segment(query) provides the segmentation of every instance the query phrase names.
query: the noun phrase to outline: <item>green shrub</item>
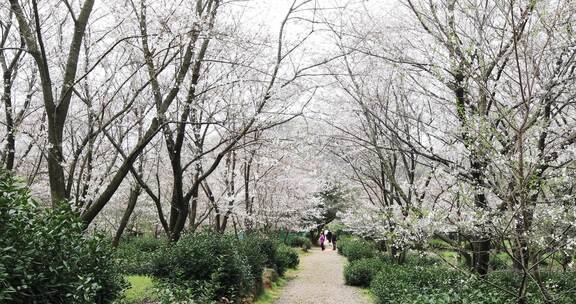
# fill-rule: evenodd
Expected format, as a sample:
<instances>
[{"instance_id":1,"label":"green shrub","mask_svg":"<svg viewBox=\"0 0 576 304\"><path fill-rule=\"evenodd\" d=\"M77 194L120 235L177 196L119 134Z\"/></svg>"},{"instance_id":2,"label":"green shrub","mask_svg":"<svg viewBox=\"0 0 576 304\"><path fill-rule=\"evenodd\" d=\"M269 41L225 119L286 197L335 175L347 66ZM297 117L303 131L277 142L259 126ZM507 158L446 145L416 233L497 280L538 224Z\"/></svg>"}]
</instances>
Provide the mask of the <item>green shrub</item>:
<instances>
[{"instance_id":1,"label":"green shrub","mask_svg":"<svg viewBox=\"0 0 576 304\"><path fill-rule=\"evenodd\" d=\"M312 247L312 243L309 238L301 236L297 236L292 238L289 240L289 245L292 247L297 247L301 248L305 251L307 251Z\"/></svg>"},{"instance_id":2,"label":"green shrub","mask_svg":"<svg viewBox=\"0 0 576 304\"><path fill-rule=\"evenodd\" d=\"M407 253L406 259L404 263L407 265L420 266L431 266L442 265L444 262L439 258L434 256L424 255L417 253L412 252L408 254Z\"/></svg>"},{"instance_id":3,"label":"green shrub","mask_svg":"<svg viewBox=\"0 0 576 304\"><path fill-rule=\"evenodd\" d=\"M342 238L338 239L337 244L337 249L339 254L344 255L344 250L346 246L350 243L351 239L348 237L344 238Z\"/></svg>"},{"instance_id":4,"label":"green shrub","mask_svg":"<svg viewBox=\"0 0 576 304\"><path fill-rule=\"evenodd\" d=\"M398 265L393 265L387 264L382 269L373 279L370 287L377 299L379 303L415 303L410 301L418 295L423 295L434 294L440 291L446 290L447 291L460 285L464 279L459 273L451 271L441 267L430 267ZM429 302L420 302L424 304Z\"/></svg>"},{"instance_id":5,"label":"green shrub","mask_svg":"<svg viewBox=\"0 0 576 304\"><path fill-rule=\"evenodd\" d=\"M276 269L280 275L284 274L285 270L289 268L296 268L299 263L299 257L297 251L289 247L284 245L280 245L277 249L276 256Z\"/></svg>"},{"instance_id":6,"label":"green shrub","mask_svg":"<svg viewBox=\"0 0 576 304\"><path fill-rule=\"evenodd\" d=\"M164 246L165 246L166 240L162 239L158 239L150 236L140 236L136 237L125 238L120 244L116 251L116 256L119 258L121 270L126 274L139 275L148 275L152 274L153 268L153 260L155 255L160 253Z\"/></svg>"},{"instance_id":7,"label":"green shrub","mask_svg":"<svg viewBox=\"0 0 576 304\"><path fill-rule=\"evenodd\" d=\"M28 190L7 173L0 170L0 303L108 303L117 297L126 283L117 270L117 266L109 240L100 235L88 235L84 233L84 225L72 211L69 204L65 203L53 210L39 208L30 198Z\"/></svg>"},{"instance_id":8,"label":"green shrub","mask_svg":"<svg viewBox=\"0 0 576 304\"><path fill-rule=\"evenodd\" d=\"M266 256L266 261L265 266L271 268L276 268L277 252L279 243L275 240L269 237L262 237L260 241L260 249L262 253Z\"/></svg>"},{"instance_id":9,"label":"green shrub","mask_svg":"<svg viewBox=\"0 0 576 304\"><path fill-rule=\"evenodd\" d=\"M550 296L554 299L554 303L563 304L576 303L576 272L572 271L565 272L542 272L541 276L543 280L549 289Z\"/></svg>"},{"instance_id":10,"label":"green shrub","mask_svg":"<svg viewBox=\"0 0 576 304\"><path fill-rule=\"evenodd\" d=\"M260 281L265 267L269 263L267 254L265 252L266 247L267 249L268 238L261 235L254 234L246 237L246 238L239 242L239 250L241 254L245 257L250 267L251 273L256 281Z\"/></svg>"},{"instance_id":11,"label":"green shrub","mask_svg":"<svg viewBox=\"0 0 576 304\"><path fill-rule=\"evenodd\" d=\"M548 272L542 271L540 274L542 280L547 287L547 291L550 297L554 299L553 303L576 303L576 292L575 288L576 276L576 272ZM516 291L521 287L523 273L507 270L505 271L494 271L489 274L487 280L493 285L511 291ZM533 280L529 279L527 286L527 293L529 294L529 298L535 303L544 303L538 286Z\"/></svg>"},{"instance_id":12,"label":"green shrub","mask_svg":"<svg viewBox=\"0 0 576 304\"><path fill-rule=\"evenodd\" d=\"M344 270L344 276L346 284L356 286L368 287L371 282L373 277L384 267L385 261L379 258L370 258L366 259L362 259L354 261L347 265Z\"/></svg>"},{"instance_id":13,"label":"green shrub","mask_svg":"<svg viewBox=\"0 0 576 304\"><path fill-rule=\"evenodd\" d=\"M412 254L412 259L405 264L399 265L384 262L380 270L372 279L370 287L379 304L390 303L398 304L402 303L415 304L437 303L456 304L472 303L477 304L507 304L518 303L516 296L522 280L522 274L514 271L494 271L489 274L486 282L460 272L450 270L440 265L431 265L434 259L422 258ZM576 294L573 289L576 278L576 272L541 272L541 278L547 286L547 291L553 303L565 304L576 303ZM537 284L530 279L527 288L527 303L534 304L541 304L545 303ZM351 264L359 263L365 260L360 260Z\"/></svg>"},{"instance_id":14,"label":"green shrub","mask_svg":"<svg viewBox=\"0 0 576 304\"><path fill-rule=\"evenodd\" d=\"M364 258L370 258L374 257L377 253L377 251L373 243L367 241L361 240L352 240L346 241L342 249L342 254L347 257L350 262L357 260Z\"/></svg>"},{"instance_id":15,"label":"green shrub","mask_svg":"<svg viewBox=\"0 0 576 304\"><path fill-rule=\"evenodd\" d=\"M470 285L466 284L458 288L443 290L437 290L426 293L414 294L409 298L407 297L403 298L401 303L413 304L426 304L430 303L441 304L466 304L470 303L477 304L514 304L518 302L507 298L506 298L503 293L495 291L480 289L476 289L474 284ZM391 302L394 303L399 303L401 302Z\"/></svg>"},{"instance_id":16,"label":"green shrub","mask_svg":"<svg viewBox=\"0 0 576 304\"><path fill-rule=\"evenodd\" d=\"M183 304L210 303L219 303L212 298L215 293L214 286L207 282L196 282L192 284L189 282L182 282L178 284L160 281L156 283L156 288L154 288L154 295L155 300L151 303L168 304L176 303ZM148 301L136 302L137 303L150 303Z\"/></svg>"},{"instance_id":17,"label":"green shrub","mask_svg":"<svg viewBox=\"0 0 576 304\"><path fill-rule=\"evenodd\" d=\"M243 297L248 294L255 282L247 258L240 253L237 247L239 243L233 237L212 232L206 231L182 236L179 241L168 248L165 254L156 256L154 260L154 275L171 284L182 286L177 290L187 290L193 294L193 298L198 300L210 298L214 300L225 298L234 301Z\"/></svg>"}]
</instances>

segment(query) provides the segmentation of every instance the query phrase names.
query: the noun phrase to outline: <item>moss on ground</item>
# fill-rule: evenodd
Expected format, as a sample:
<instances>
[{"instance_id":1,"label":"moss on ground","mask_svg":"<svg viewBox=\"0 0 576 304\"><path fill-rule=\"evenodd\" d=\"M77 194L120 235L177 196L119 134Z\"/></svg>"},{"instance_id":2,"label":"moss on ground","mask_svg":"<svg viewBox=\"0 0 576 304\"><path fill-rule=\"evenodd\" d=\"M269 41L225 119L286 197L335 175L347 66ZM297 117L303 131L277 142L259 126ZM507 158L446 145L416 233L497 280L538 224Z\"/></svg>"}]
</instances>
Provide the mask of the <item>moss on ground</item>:
<instances>
[{"instance_id":1,"label":"moss on ground","mask_svg":"<svg viewBox=\"0 0 576 304\"><path fill-rule=\"evenodd\" d=\"M144 300L152 300L155 298L154 291L154 284L151 277L146 276L132 275L126 277L127 281L130 283L130 287L124 291L124 300L128 303L137 303Z\"/></svg>"}]
</instances>

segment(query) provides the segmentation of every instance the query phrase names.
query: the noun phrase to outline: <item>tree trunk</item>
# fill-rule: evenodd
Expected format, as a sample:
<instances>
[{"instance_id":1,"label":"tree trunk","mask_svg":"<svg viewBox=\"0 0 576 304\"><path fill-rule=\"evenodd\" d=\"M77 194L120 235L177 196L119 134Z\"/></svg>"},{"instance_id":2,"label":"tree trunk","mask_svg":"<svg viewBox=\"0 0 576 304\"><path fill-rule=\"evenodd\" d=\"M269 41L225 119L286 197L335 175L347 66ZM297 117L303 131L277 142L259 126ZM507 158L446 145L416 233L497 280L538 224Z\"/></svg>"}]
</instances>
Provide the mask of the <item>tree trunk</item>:
<instances>
[{"instance_id":1,"label":"tree trunk","mask_svg":"<svg viewBox=\"0 0 576 304\"><path fill-rule=\"evenodd\" d=\"M63 141L63 133L64 125L49 118L48 123L48 137L49 145L47 162L48 160L48 172L50 183L51 196L52 206L55 207L63 201L67 199L65 187L66 183L64 175L64 170L62 166L64 162L62 147Z\"/></svg>"},{"instance_id":2,"label":"tree trunk","mask_svg":"<svg viewBox=\"0 0 576 304\"><path fill-rule=\"evenodd\" d=\"M488 273L489 269L489 261L490 257L491 241L489 237L485 235L477 235L473 241L473 247L474 251L473 253L474 269L481 277L485 277ZM486 165L485 163L474 159L471 163L472 174L473 180L477 189L475 196L475 206L479 208L486 209L488 206L486 197L481 188L483 184L483 176Z\"/></svg>"},{"instance_id":3,"label":"tree trunk","mask_svg":"<svg viewBox=\"0 0 576 304\"><path fill-rule=\"evenodd\" d=\"M118 247L121 237L127 225L134 210L139 196L141 191L141 188L139 184L134 184L131 188L127 207L120 222L119 226L114 237L112 241L112 247Z\"/></svg>"},{"instance_id":4,"label":"tree trunk","mask_svg":"<svg viewBox=\"0 0 576 304\"><path fill-rule=\"evenodd\" d=\"M5 150L4 161L5 169L10 170L14 169L15 149L15 141L13 113L13 108L11 98L12 79L12 75L11 70L5 71L3 76L4 84L4 93L2 97L5 108L6 124L7 134Z\"/></svg>"}]
</instances>

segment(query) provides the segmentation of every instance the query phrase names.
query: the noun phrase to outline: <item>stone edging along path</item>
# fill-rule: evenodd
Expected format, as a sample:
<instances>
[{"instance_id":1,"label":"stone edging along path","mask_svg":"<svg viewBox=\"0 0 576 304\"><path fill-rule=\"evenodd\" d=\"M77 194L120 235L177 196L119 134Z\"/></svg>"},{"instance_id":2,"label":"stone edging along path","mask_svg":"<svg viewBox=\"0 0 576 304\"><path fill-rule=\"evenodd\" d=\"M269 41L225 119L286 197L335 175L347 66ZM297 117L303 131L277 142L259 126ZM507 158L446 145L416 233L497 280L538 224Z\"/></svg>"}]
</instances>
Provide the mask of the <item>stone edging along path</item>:
<instances>
[{"instance_id":1,"label":"stone edging along path","mask_svg":"<svg viewBox=\"0 0 576 304\"><path fill-rule=\"evenodd\" d=\"M273 304L332 304L336 303L351 304L368 304L370 303L361 293L360 289L350 286L344 284L343 270L345 263L347 263L346 259L332 250L331 246L327 246L326 251L321 251L320 248L313 248L309 254L302 256L299 267L294 278L287 283L282 290L280 296Z\"/></svg>"}]
</instances>

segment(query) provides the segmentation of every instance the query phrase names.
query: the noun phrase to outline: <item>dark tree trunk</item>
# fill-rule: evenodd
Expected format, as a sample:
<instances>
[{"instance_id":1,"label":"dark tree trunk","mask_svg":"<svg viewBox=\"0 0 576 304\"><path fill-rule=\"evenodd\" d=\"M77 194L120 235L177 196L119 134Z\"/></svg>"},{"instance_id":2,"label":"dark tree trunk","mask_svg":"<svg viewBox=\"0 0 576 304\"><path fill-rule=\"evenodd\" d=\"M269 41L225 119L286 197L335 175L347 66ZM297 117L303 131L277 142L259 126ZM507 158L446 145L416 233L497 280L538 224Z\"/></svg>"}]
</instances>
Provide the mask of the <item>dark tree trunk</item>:
<instances>
[{"instance_id":1,"label":"dark tree trunk","mask_svg":"<svg viewBox=\"0 0 576 304\"><path fill-rule=\"evenodd\" d=\"M488 274L489 268L491 241L488 235L477 235L473 241L473 255L474 269L481 277L485 277ZM483 177L486 166L484 162L474 159L471 163L472 175L473 181L477 190L475 196L475 203L476 207L484 209L488 207L486 196L481 189L482 185L484 184Z\"/></svg>"},{"instance_id":2,"label":"dark tree trunk","mask_svg":"<svg viewBox=\"0 0 576 304\"><path fill-rule=\"evenodd\" d=\"M112 247L118 247L121 237L127 225L134 210L139 196L141 192L141 188L139 184L135 184L131 188L127 207L120 222L119 226L112 241Z\"/></svg>"},{"instance_id":3,"label":"dark tree trunk","mask_svg":"<svg viewBox=\"0 0 576 304\"><path fill-rule=\"evenodd\" d=\"M12 79L12 75L11 70L5 71L3 76L4 82L4 93L2 97L5 106L6 126L7 135L6 142L4 159L5 169L10 170L14 169L15 149L15 132L13 116L13 108L11 98Z\"/></svg>"},{"instance_id":4,"label":"dark tree trunk","mask_svg":"<svg viewBox=\"0 0 576 304\"><path fill-rule=\"evenodd\" d=\"M57 206L58 204L67 199L65 185L66 183L64 175L64 171L62 165L64 161L62 150L63 136L63 131L64 125L49 118L48 123L48 131L49 135L48 137L49 145L47 162L48 160L48 173L50 182L51 198L53 207Z\"/></svg>"}]
</instances>

